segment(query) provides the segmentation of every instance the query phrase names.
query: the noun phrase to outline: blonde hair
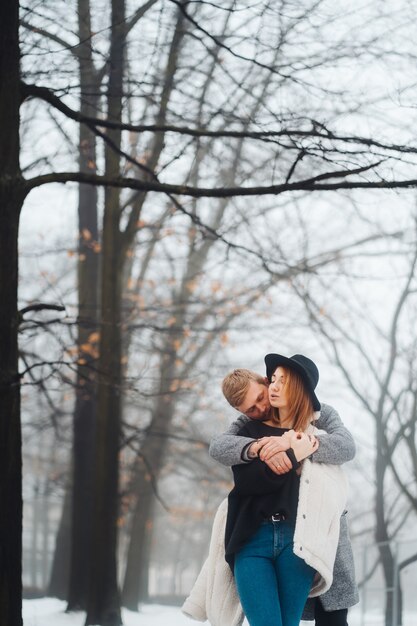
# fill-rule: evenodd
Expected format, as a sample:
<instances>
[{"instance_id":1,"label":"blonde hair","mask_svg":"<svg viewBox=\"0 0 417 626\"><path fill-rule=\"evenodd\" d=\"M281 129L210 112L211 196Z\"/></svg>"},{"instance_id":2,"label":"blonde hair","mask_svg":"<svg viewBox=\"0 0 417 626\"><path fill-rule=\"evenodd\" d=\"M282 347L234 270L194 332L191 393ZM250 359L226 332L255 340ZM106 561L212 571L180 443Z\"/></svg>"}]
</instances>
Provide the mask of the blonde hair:
<instances>
[{"instance_id":1,"label":"blonde hair","mask_svg":"<svg viewBox=\"0 0 417 626\"><path fill-rule=\"evenodd\" d=\"M264 385L265 385L265 379L260 375L250 370L244 369L235 369L224 377L222 384L222 392L229 404L234 408L238 407L243 403L251 381Z\"/></svg>"},{"instance_id":2,"label":"blonde hair","mask_svg":"<svg viewBox=\"0 0 417 626\"><path fill-rule=\"evenodd\" d=\"M286 367L282 367L285 375L285 390L288 408L293 418L293 423L292 428L297 431L305 431L308 427L314 418L314 411L312 398L308 391L302 378L295 370ZM274 408L274 417L279 421L279 409Z\"/></svg>"}]
</instances>

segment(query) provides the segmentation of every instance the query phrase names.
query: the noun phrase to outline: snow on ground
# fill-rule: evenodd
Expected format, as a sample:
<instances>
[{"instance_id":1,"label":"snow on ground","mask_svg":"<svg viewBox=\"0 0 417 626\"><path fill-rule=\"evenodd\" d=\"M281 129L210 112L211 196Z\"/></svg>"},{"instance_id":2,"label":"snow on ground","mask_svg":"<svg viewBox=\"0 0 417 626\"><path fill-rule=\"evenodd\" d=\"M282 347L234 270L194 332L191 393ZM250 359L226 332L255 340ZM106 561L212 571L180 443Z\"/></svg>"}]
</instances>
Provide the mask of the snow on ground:
<instances>
[{"instance_id":1,"label":"snow on ground","mask_svg":"<svg viewBox=\"0 0 417 626\"><path fill-rule=\"evenodd\" d=\"M85 613L81 612L77 612L66 614L65 611L66 603L55 599L47 598L33 600L27 600L23 602L23 620L24 626L84 626ZM156 605L145 605L141 608L139 613L133 612L123 609L122 614L123 622L125 626L192 626L193 622L182 613L178 607L171 607Z\"/></svg>"},{"instance_id":2,"label":"snow on ground","mask_svg":"<svg viewBox=\"0 0 417 626\"><path fill-rule=\"evenodd\" d=\"M52 598L44 598L33 600L24 600L23 605L23 618L24 626L84 626L85 613L79 612L65 614L66 603ZM178 607L155 605L143 605L138 613L123 609L122 615L124 626L195 626L202 622L196 622L183 615ZM349 612L349 626L383 626L383 619L381 613L368 613L362 621L360 605ZM417 626L417 615L409 613L404 616L403 626ZM313 622L302 622L301 625L312 626ZM243 626L247 626L246 619Z\"/></svg>"},{"instance_id":3,"label":"snow on ground","mask_svg":"<svg viewBox=\"0 0 417 626\"><path fill-rule=\"evenodd\" d=\"M83 612L65 613L66 603L52 598L35 599L23 601L23 618L24 626L84 626L85 615ZM202 623L189 619L182 613L178 607L174 607L157 605L143 605L138 613L123 609L122 616L124 626L195 626ZM248 626L246 619L243 626ZM313 624L304 621L304 624Z\"/></svg>"}]
</instances>

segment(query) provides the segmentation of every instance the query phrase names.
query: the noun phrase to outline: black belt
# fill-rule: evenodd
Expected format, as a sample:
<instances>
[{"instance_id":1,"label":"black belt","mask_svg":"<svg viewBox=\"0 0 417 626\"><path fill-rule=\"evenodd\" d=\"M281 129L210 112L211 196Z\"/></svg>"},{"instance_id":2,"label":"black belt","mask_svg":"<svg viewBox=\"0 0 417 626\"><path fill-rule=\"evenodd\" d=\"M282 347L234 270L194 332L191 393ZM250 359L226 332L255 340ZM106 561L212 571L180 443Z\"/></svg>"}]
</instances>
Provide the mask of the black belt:
<instances>
[{"instance_id":1,"label":"black belt","mask_svg":"<svg viewBox=\"0 0 417 626\"><path fill-rule=\"evenodd\" d=\"M285 521L287 520L287 516L282 512L278 512L266 517L265 516L265 521L274 522L278 522Z\"/></svg>"}]
</instances>

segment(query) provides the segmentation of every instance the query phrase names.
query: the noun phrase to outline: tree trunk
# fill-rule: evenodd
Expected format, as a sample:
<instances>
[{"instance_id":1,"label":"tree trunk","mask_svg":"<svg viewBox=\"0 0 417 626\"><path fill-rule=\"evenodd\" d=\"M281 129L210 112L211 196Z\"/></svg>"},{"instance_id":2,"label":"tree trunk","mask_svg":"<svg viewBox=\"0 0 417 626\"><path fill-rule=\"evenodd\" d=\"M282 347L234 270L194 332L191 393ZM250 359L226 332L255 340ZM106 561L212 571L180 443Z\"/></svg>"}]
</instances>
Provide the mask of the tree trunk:
<instances>
[{"instance_id":1,"label":"tree trunk","mask_svg":"<svg viewBox=\"0 0 417 626\"><path fill-rule=\"evenodd\" d=\"M88 593L92 523L93 481L95 428L97 401L96 377L97 359L96 349L98 338L97 334L99 257L97 205L97 187L81 184L79 188L79 205L78 209L79 231L78 284L78 336L77 341L79 358L77 368L76 397L73 420L73 492L71 538L71 555L67 611L86 609ZM81 94L80 113L84 115L96 116L98 87L93 64L91 46L91 29L90 8L88 0L79 0L78 7L80 50L79 58ZM96 173L96 137L87 127L81 124L79 139L79 168L81 172Z\"/></svg>"},{"instance_id":2,"label":"tree trunk","mask_svg":"<svg viewBox=\"0 0 417 626\"><path fill-rule=\"evenodd\" d=\"M38 553L39 549L38 546L39 524L40 511L39 498L39 485L36 483L33 493L32 511L31 548L31 588L38 589Z\"/></svg>"},{"instance_id":3,"label":"tree trunk","mask_svg":"<svg viewBox=\"0 0 417 626\"><path fill-rule=\"evenodd\" d=\"M121 326L120 321L121 299L121 286L123 265L120 247L120 190L106 188L103 229L100 346L98 388L98 399L94 489L94 502L89 593L87 608L86 625L119 626L121 622L120 600L117 583L117 567L116 563L120 432L121 428L121 386L122 378L121 355ZM125 22L125 9L124 0L112 0L112 22L108 93L108 118L114 120L120 120L122 116L122 91L124 64ZM106 175L113 177L120 176L120 159L117 153L107 146L105 154ZM108 131L108 136L116 147L120 146L121 134L119 130Z\"/></svg>"},{"instance_id":4,"label":"tree trunk","mask_svg":"<svg viewBox=\"0 0 417 626\"><path fill-rule=\"evenodd\" d=\"M108 198L104 220L103 243L102 316L100 350L96 448L95 459L93 528L92 533L90 581L86 624L100 624L104 626L118 626L121 622L116 570L118 496L118 475L121 409L120 402L121 380L121 332L119 319L121 298L120 287L121 273L119 268L117 232L118 220L118 202L111 206Z\"/></svg>"},{"instance_id":5,"label":"tree trunk","mask_svg":"<svg viewBox=\"0 0 417 626\"><path fill-rule=\"evenodd\" d=\"M54 556L51 569L48 591L49 595L63 600L67 600L69 577L70 544L71 510L72 490L69 484L66 489L59 527L56 537Z\"/></svg>"},{"instance_id":6,"label":"tree trunk","mask_svg":"<svg viewBox=\"0 0 417 626\"><path fill-rule=\"evenodd\" d=\"M19 163L19 130L20 80L18 30L18 0L4 0L0 4L0 216L0 282L1 288L0 311L0 342L1 348L0 371L0 502L3 510L0 516L0 626L22 626L21 610L22 594L21 568L22 550L22 519L20 389L18 371L18 353L17 340L18 322L17 299L18 259L18 237L19 217L25 194Z\"/></svg>"},{"instance_id":7,"label":"tree trunk","mask_svg":"<svg viewBox=\"0 0 417 626\"><path fill-rule=\"evenodd\" d=\"M0 500L3 512L0 518L0 626L18 626L22 625L21 612L22 585L21 576L22 547L21 543L22 527L22 501L20 395L18 372L17 331L18 324L17 305L17 250L18 218L21 201L10 187L2 181L0 185L0 281L2 292L0 303L0 343L2 347L0 363ZM7 118L3 118L2 126L7 126ZM5 68L0 74L4 77Z\"/></svg>"},{"instance_id":8,"label":"tree trunk","mask_svg":"<svg viewBox=\"0 0 417 626\"><path fill-rule=\"evenodd\" d=\"M148 469L141 461L135 477L133 489L135 493L136 501L132 517L126 567L122 595L122 605L133 611L137 611L139 602L148 600L148 577L150 552L147 540L147 530L152 522L150 515L154 497L153 488L148 475ZM147 441L143 449L147 449Z\"/></svg>"},{"instance_id":9,"label":"tree trunk","mask_svg":"<svg viewBox=\"0 0 417 626\"><path fill-rule=\"evenodd\" d=\"M175 376L175 364L177 353L174 347L177 338L175 334L168 342L167 348L162 359L160 386L157 396L158 401L153 414L153 419L142 446L146 463L142 463L136 477L134 490L137 495L137 502L133 517L122 597L123 605L132 610L136 610L140 601L146 599L148 594L147 582L148 578L149 560L144 558L147 530L151 522L154 499L154 487L157 483L161 471L165 462L165 454L169 439L168 435L173 416L175 412L175 401L171 390L171 386Z\"/></svg>"},{"instance_id":10,"label":"tree trunk","mask_svg":"<svg viewBox=\"0 0 417 626\"><path fill-rule=\"evenodd\" d=\"M385 617L385 626L390 626L394 623L400 625L402 622L402 596L399 575L396 579L396 573L395 562L388 531L385 515L384 480L385 473L388 466L383 436L382 414L380 413L377 422L376 473L376 538L382 566L386 590ZM395 607L393 589L397 585L397 604Z\"/></svg>"},{"instance_id":11,"label":"tree trunk","mask_svg":"<svg viewBox=\"0 0 417 626\"><path fill-rule=\"evenodd\" d=\"M49 521L50 515L49 488L47 484L42 495L42 540L41 563L41 578L42 592L45 593L47 588L48 582L49 551L50 526Z\"/></svg>"}]
</instances>

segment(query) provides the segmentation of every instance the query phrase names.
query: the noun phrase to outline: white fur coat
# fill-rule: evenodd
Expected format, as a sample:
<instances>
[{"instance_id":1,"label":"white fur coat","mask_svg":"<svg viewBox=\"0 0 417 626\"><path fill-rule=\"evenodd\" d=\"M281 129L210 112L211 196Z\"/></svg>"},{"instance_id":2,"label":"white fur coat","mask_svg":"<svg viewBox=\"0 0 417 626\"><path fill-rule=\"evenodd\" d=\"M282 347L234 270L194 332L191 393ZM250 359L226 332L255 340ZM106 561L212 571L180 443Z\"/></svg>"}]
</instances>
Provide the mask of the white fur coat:
<instances>
[{"instance_id":1,"label":"white fur coat","mask_svg":"<svg viewBox=\"0 0 417 626\"><path fill-rule=\"evenodd\" d=\"M240 626L244 618L231 569L225 560L225 550L224 541L228 502L226 497L221 503L216 513L213 524L208 556L196 581L189 595L182 607L182 611L191 618L203 622L207 620L213 626Z\"/></svg>"}]
</instances>

